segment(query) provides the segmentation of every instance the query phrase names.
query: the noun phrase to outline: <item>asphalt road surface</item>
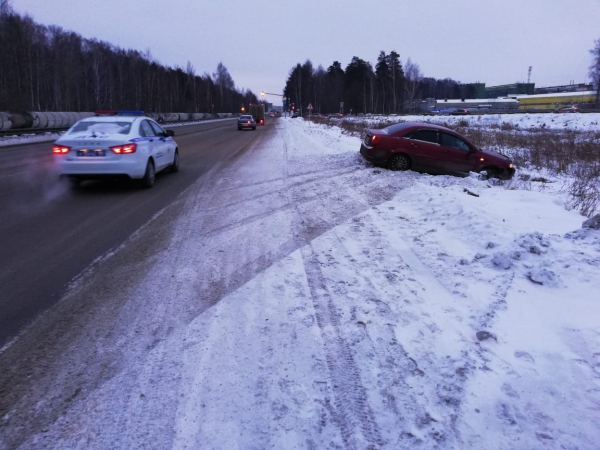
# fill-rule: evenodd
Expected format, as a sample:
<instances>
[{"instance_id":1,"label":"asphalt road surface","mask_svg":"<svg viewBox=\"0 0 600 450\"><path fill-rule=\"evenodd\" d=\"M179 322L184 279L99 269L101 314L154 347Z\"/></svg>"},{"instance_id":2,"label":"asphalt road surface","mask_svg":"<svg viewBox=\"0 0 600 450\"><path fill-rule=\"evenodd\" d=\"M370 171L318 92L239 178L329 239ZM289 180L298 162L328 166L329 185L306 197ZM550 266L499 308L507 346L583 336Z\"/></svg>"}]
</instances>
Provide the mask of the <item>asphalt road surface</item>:
<instances>
[{"instance_id":1,"label":"asphalt road surface","mask_svg":"<svg viewBox=\"0 0 600 450\"><path fill-rule=\"evenodd\" d=\"M137 183L122 181L85 182L80 190L72 190L66 181L59 180L54 170L50 148L51 142L29 144L0 148L0 348L13 338L40 314L58 301L70 282L96 260L117 247L159 212L177 200L185 190L211 169L243 152L273 126L273 120L254 131L238 131L234 120L219 121L173 128L180 152L180 170L177 174L160 173L153 189L141 189Z\"/></svg>"}]
</instances>

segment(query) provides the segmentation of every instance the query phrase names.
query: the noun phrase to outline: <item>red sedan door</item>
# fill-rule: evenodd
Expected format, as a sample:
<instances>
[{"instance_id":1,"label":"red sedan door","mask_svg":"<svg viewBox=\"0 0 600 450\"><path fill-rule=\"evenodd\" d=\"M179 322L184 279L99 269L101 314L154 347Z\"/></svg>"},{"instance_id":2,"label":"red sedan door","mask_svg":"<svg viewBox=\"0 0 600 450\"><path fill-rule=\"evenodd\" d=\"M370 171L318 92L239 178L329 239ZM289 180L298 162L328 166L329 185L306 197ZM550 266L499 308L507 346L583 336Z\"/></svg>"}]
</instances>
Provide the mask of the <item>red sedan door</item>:
<instances>
[{"instance_id":1,"label":"red sedan door","mask_svg":"<svg viewBox=\"0 0 600 450\"><path fill-rule=\"evenodd\" d=\"M476 159L474 155L470 150L470 146L463 140L456 136L444 132L440 132L441 144L440 148L441 152L440 156L442 160L440 166L450 172L457 173L467 173L471 171L476 164Z\"/></svg>"},{"instance_id":2,"label":"red sedan door","mask_svg":"<svg viewBox=\"0 0 600 450\"><path fill-rule=\"evenodd\" d=\"M425 169L435 168L439 163L438 157L440 153L439 139L437 130L423 129L418 129L409 133L402 138L403 142L403 146L407 153L411 158L414 167Z\"/></svg>"}]
</instances>

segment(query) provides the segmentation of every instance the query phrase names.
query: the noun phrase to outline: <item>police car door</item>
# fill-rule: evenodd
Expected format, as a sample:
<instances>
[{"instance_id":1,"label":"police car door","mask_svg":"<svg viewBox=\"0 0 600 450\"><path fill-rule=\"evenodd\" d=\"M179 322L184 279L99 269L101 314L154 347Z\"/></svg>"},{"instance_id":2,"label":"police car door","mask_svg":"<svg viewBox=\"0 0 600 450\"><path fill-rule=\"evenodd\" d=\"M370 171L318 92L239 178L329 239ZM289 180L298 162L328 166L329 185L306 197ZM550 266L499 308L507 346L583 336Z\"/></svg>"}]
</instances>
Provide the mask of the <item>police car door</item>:
<instances>
[{"instance_id":1,"label":"police car door","mask_svg":"<svg viewBox=\"0 0 600 450\"><path fill-rule=\"evenodd\" d=\"M160 164L157 164L157 168L161 169L173 163L174 148L175 148L173 139L166 134L165 130L156 123L150 120L150 125L151 125L157 137L156 144L157 152L157 156L160 152Z\"/></svg>"},{"instance_id":2,"label":"police car door","mask_svg":"<svg viewBox=\"0 0 600 450\"><path fill-rule=\"evenodd\" d=\"M159 170L160 163L157 157L157 145L156 143L158 139L154 130L151 126L149 120L143 120L140 124L140 135L143 139L141 141L144 145L146 149L147 154L154 159L155 170Z\"/></svg>"}]
</instances>

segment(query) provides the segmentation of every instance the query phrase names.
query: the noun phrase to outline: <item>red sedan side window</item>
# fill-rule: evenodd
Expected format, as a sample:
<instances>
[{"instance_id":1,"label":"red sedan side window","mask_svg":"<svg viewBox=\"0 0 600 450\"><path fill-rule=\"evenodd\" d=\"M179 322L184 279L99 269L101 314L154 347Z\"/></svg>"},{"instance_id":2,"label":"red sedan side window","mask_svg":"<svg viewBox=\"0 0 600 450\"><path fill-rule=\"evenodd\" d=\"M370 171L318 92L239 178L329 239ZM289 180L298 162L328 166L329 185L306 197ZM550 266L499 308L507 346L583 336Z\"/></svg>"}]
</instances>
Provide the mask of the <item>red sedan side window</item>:
<instances>
[{"instance_id":1,"label":"red sedan side window","mask_svg":"<svg viewBox=\"0 0 600 450\"><path fill-rule=\"evenodd\" d=\"M410 139L422 141L437 144L439 143L438 138L438 132L435 130L427 130L424 129L420 130L416 130L410 133L409 138Z\"/></svg>"},{"instance_id":2,"label":"red sedan side window","mask_svg":"<svg viewBox=\"0 0 600 450\"><path fill-rule=\"evenodd\" d=\"M445 133L441 133L441 138L442 145L446 147L455 148L460 150L469 151L469 145L461 139L452 135Z\"/></svg>"}]
</instances>

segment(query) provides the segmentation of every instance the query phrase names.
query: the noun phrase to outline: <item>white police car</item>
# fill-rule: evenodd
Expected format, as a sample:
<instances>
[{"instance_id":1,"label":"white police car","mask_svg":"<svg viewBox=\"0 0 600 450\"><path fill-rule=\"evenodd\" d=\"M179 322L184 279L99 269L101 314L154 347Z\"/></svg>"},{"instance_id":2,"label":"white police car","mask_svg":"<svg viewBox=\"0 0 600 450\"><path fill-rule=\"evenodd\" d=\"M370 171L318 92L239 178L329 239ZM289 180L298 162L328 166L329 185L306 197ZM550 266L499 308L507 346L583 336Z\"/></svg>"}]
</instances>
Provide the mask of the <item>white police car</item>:
<instances>
[{"instance_id":1,"label":"white police car","mask_svg":"<svg viewBox=\"0 0 600 450\"><path fill-rule=\"evenodd\" d=\"M148 188L154 185L156 173L167 168L172 172L179 171L179 155L177 145L173 138L174 134L170 129L166 131L156 122L139 111L98 111L95 116L78 121L60 138L56 140L52 148L59 174L67 177L76 188L83 180L90 179L125 177L141 181L143 186Z\"/></svg>"}]
</instances>

